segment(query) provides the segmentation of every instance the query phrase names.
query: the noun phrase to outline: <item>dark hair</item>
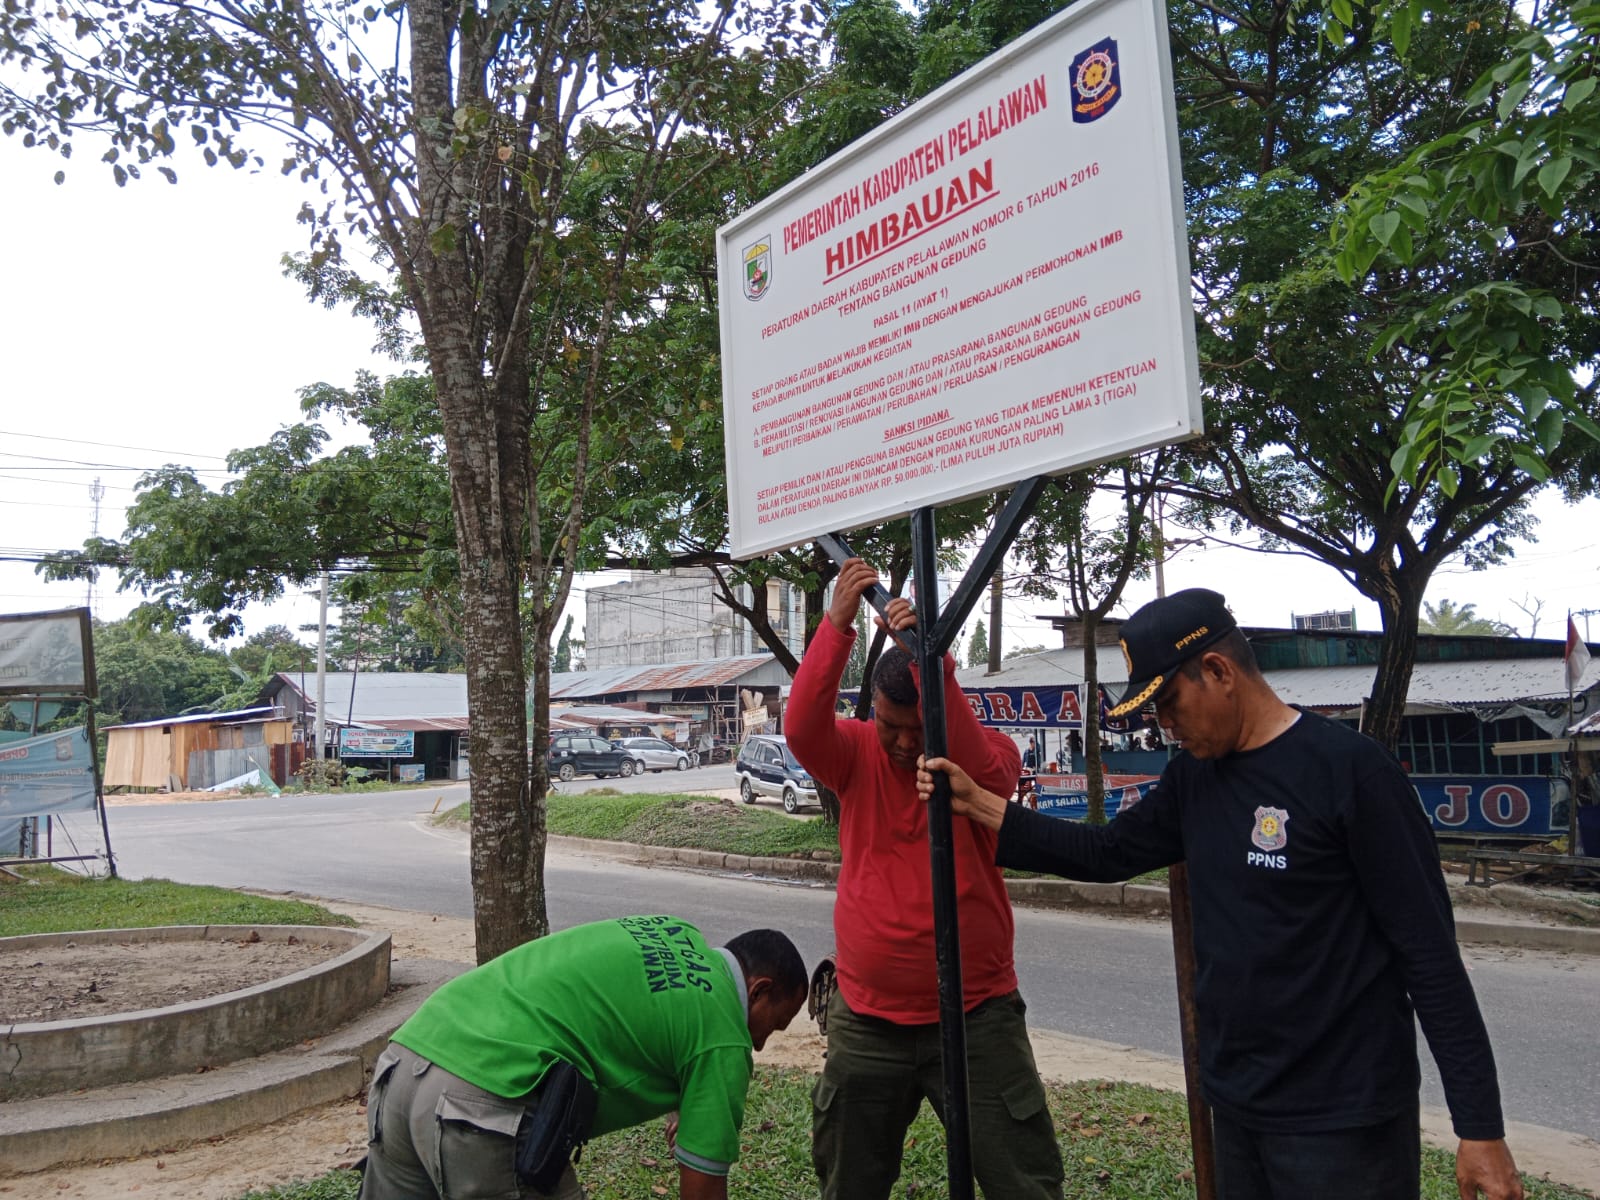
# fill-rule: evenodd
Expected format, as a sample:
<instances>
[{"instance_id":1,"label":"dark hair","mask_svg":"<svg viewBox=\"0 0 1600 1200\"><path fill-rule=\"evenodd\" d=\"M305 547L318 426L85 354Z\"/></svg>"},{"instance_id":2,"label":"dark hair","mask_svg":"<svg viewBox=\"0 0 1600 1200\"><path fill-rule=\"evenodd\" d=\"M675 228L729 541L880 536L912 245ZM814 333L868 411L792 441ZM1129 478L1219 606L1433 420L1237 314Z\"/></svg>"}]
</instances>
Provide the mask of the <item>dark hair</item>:
<instances>
[{"instance_id":1,"label":"dark hair","mask_svg":"<svg viewBox=\"0 0 1600 1200\"><path fill-rule=\"evenodd\" d=\"M756 929L740 934L728 942L726 947L739 962L747 978L766 977L772 979L779 992L786 996L806 993L809 988L809 976L799 951L784 933L772 929Z\"/></svg>"},{"instance_id":2,"label":"dark hair","mask_svg":"<svg viewBox=\"0 0 1600 1200\"><path fill-rule=\"evenodd\" d=\"M1204 653L1215 652L1232 661L1246 678L1261 678L1261 671L1249 642L1240 630L1233 628L1200 653L1184 661L1179 668L1180 672L1192 681L1198 680L1201 672L1201 663Z\"/></svg>"},{"instance_id":3,"label":"dark hair","mask_svg":"<svg viewBox=\"0 0 1600 1200\"><path fill-rule=\"evenodd\" d=\"M898 705L915 705L920 700L910 656L903 648L896 644L886 648L878 660L873 673L873 692Z\"/></svg>"}]
</instances>

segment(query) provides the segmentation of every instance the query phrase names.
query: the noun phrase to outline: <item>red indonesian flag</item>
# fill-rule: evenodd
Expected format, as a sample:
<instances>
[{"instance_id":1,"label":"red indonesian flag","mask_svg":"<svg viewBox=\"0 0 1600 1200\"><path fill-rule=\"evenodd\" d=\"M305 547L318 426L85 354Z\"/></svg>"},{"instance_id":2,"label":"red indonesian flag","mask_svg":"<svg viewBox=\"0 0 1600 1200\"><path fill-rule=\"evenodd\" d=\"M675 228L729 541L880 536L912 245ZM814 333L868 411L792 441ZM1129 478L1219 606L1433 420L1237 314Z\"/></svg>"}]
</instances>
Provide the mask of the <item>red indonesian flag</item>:
<instances>
[{"instance_id":1,"label":"red indonesian flag","mask_svg":"<svg viewBox=\"0 0 1600 1200\"><path fill-rule=\"evenodd\" d=\"M1565 654L1564 659L1568 691L1575 691L1590 663L1591 655L1585 643L1579 636L1572 618L1569 614Z\"/></svg>"}]
</instances>

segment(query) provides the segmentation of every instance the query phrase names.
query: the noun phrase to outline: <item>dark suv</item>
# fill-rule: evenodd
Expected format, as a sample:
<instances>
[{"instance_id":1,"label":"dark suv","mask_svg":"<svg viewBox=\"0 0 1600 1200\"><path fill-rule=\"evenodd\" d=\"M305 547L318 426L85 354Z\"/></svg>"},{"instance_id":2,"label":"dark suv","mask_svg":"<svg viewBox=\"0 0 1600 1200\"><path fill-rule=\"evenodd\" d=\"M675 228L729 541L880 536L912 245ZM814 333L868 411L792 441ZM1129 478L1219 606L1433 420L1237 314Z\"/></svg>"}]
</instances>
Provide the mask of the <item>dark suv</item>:
<instances>
[{"instance_id":1,"label":"dark suv","mask_svg":"<svg viewBox=\"0 0 1600 1200\"><path fill-rule=\"evenodd\" d=\"M635 758L629 751L615 746L599 736L564 732L552 736L547 758L550 772L563 781L569 781L581 774L589 774L598 777L620 776L629 777L635 773Z\"/></svg>"},{"instance_id":2,"label":"dark suv","mask_svg":"<svg viewBox=\"0 0 1600 1200\"><path fill-rule=\"evenodd\" d=\"M752 735L741 748L735 764L741 796L746 804L754 803L758 794L779 797L786 812L795 813L802 803L815 805L819 803L816 783L805 768L794 758L783 735Z\"/></svg>"}]
</instances>

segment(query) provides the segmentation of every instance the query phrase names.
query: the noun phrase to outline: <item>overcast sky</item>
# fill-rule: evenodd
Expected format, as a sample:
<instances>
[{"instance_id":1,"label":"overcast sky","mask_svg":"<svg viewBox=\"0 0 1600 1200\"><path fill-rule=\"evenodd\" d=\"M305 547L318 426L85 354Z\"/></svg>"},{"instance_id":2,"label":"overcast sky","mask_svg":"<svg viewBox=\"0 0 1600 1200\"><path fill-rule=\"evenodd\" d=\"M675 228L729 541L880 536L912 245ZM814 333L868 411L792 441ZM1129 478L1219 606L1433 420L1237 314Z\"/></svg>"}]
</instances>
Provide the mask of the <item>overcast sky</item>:
<instances>
[{"instance_id":1,"label":"overcast sky","mask_svg":"<svg viewBox=\"0 0 1600 1200\"><path fill-rule=\"evenodd\" d=\"M155 177L117 190L92 154L79 151L63 187L50 182L59 160L0 137L0 213L9 232L7 285L0 293L0 326L5 402L0 408L0 558L79 546L92 529L91 485L97 476L106 490L98 518L101 534L119 537L140 471L174 461L213 473L201 477L220 484L228 451L261 443L298 417L297 390L316 381L348 385L361 368L391 373L399 368L373 356L371 330L356 318L311 305L278 265L281 254L306 246L306 230L294 222L302 190L274 174L250 175L188 163L176 188ZM1530 633L1530 620L1515 604L1543 600L1539 636L1561 637L1567 609L1600 608L1600 500L1569 507L1552 494L1539 502L1539 542L1522 546L1512 565L1476 573L1454 565L1436 574L1428 600L1450 599ZM1167 587L1209 586L1225 592L1242 623L1286 626L1292 614L1355 607L1360 629L1378 629L1377 610L1330 569L1309 560L1207 546L1182 548L1166 568ZM84 585L43 584L30 563L0 562L0 612L28 612L84 603ZM1006 647L1052 642L1038 604L1011 603L1004 624ZM316 621L315 599L300 597L245 613L250 632L275 622L295 627ZM109 620L124 616L139 599L107 579L98 588L94 613ZM1152 583L1130 589L1130 608L1155 595Z\"/></svg>"}]
</instances>

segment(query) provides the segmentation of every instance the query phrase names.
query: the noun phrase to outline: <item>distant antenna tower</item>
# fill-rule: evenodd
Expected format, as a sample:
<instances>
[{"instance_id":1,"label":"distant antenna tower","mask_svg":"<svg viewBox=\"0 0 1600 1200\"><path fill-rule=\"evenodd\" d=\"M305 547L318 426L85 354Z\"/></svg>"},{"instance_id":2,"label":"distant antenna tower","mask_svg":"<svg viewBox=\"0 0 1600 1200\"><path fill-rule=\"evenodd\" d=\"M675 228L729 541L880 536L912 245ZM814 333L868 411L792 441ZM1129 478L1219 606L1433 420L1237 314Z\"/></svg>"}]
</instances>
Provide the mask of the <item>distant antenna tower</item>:
<instances>
[{"instance_id":1,"label":"distant antenna tower","mask_svg":"<svg viewBox=\"0 0 1600 1200\"><path fill-rule=\"evenodd\" d=\"M91 537L98 537L98 529L101 501L105 498L106 490L102 484L100 477L96 477L89 490L93 504L91 530ZM95 579L91 576L87 584L86 605L93 617L96 600Z\"/></svg>"}]
</instances>

